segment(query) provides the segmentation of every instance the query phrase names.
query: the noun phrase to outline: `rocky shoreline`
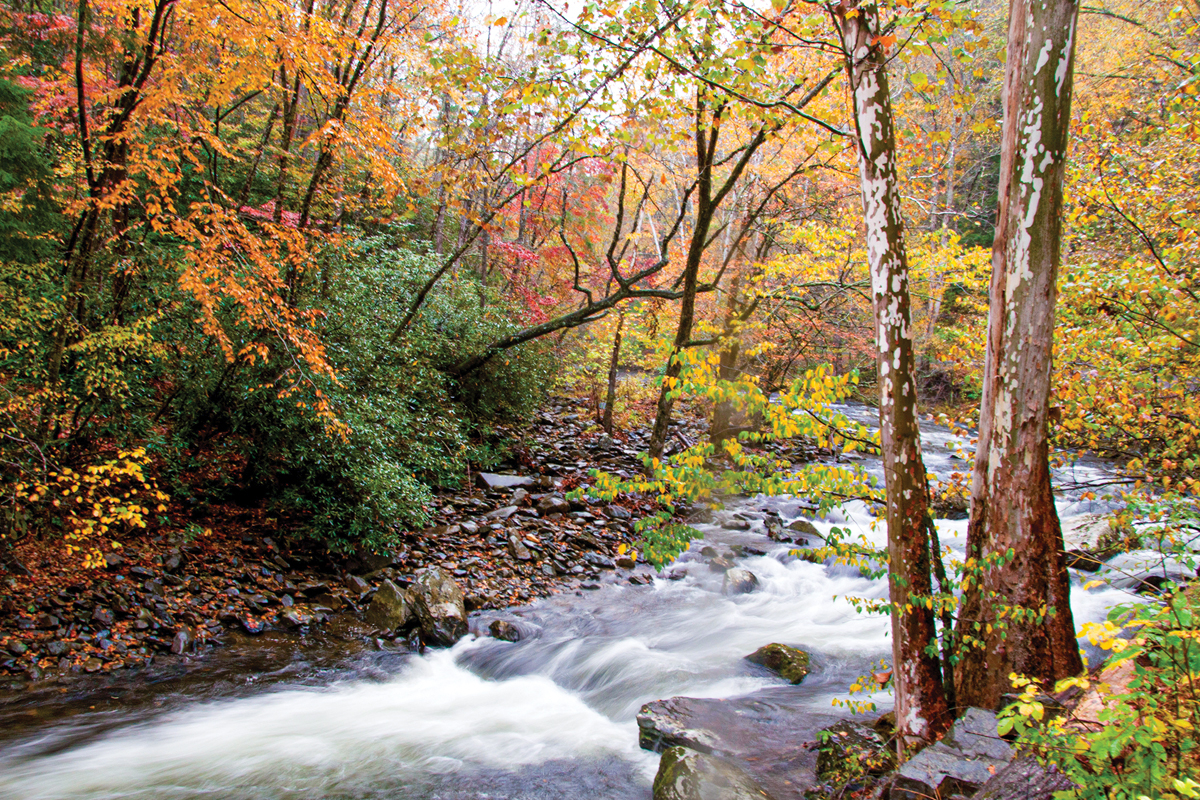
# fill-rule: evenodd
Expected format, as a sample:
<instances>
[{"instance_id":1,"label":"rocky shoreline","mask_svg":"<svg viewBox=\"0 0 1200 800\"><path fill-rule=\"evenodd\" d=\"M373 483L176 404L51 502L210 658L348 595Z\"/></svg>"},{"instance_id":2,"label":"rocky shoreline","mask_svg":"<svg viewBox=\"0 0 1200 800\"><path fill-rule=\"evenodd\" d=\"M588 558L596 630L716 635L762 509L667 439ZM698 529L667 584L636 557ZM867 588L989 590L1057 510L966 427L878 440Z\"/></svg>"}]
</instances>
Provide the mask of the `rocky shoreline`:
<instances>
[{"instance_id":1,"label":"rocky shoreline","mask_svg":"<svg viewBox=\"0 0 1200 800\"><path fill-rule=\"evenodd\" d=\"M106 554L106 567L84 571L61 563L60 555L46 547L26 557L32 574L9 574L0 586L0 676L12 691L44 683L69 683L72 677L201 657L234 635L254 637L273 630L305 635L338 617L366 621L366 637L411 649L425 643L379 617L371 627L370 606L381 585L407 593L423 571L436 568L460 588L466 611L503 608L564 591L586 591L617 580L648 584L652 570L625 553L637 540L632 522L650 508L648 499L624 498L617 504L595 504L566 497L597 467L628 477L641 467L638 457L649 431L635 430L611 437L597 431L578 401L557 400L537 415L530 430L506 432L518 444L513 458L494 472L473 473L470 488L439 495L432 528L404 534L399 549L336 558L288 545L277 521L252 508L202 514L181 530L155 531ZM681 431L697 436L702 426L684 423Z\"/></svg>"}]
</instances>

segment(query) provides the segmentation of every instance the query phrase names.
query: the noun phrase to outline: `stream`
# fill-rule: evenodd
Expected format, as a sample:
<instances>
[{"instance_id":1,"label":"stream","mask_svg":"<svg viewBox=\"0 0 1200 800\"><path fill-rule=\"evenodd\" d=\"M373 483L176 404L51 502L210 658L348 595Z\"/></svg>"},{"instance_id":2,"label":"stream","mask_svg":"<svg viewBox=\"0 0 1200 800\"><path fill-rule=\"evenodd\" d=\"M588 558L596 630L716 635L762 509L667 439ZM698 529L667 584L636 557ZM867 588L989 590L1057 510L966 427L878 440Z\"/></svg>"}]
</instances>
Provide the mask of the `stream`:
<instances>
[{"instance_id":1,"label":"stream","mask_svg":"<svg viewBox=\"0 0 1200 800\"><path fill-rule=\"evenodd\" d=\"M835 524L882 544L886 534L862 502L849 502L823 520L810 518L804 502L785 498L738 498L700 529L705 536L647 587L611 582L596 590L559 594L519 608L473 614L471 635L450 649L416 655L363 645L346 652L335 640L301 653L283 646L279 663L244 665L227 666L228 675L184 689L170 683L124 687L117 703L0 718L0 799L19 800L82 798L231 799L390 798L441 800L612 798L648 799L659 756L638 749L635 715L644 702L676 695L719 698L739 696L784 685L783 680L742 658L770 641L798 645L812 653L812 674L792 690L793 702L828 715L854 679L891 654L887 618L857 613L847 597L882 598L886 583L861 577L857 569L808 563L767 537L763 520L772 511L784 520L810 519L822 533ZM724 552L738 543L762 554L736 559L759 578L759 590L735 597L722 594L722 573L712 571L698 552L706 544ZM1058 507L1064 519L1107 510L1105 503L1080 498L1086 486L1106 476L1104 464L1080 462L1055 473L1063 488ZM1077 624L1100 620L1115 603L1130 601L1130 593L1107 586L1084 591L1079 574L1073 574L1072 606ZM928 426L923 431L928 469L941 477L966 466L953 453L958 441L949 431ZM486 637L487 625L499 617L518 625L525 637L515 644ZM937 521L943 545L962 553L966 521ZM847 413L870 422L873 409L846 407ZM874 700L885 711L890 699L882 694Z\"/></svg>"}]
</instances>

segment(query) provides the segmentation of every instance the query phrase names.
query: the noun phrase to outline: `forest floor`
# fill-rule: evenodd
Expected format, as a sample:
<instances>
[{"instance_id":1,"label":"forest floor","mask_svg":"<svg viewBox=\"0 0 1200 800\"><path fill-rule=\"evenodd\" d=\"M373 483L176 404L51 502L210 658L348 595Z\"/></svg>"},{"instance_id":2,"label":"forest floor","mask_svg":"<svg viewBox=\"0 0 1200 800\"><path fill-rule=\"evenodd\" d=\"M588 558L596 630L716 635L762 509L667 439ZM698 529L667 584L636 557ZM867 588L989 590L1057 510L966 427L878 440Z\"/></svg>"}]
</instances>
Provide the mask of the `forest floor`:
<instances>
[{"instance_id":1,"label":"forest floor","mask_svg":"<svg viewBox=\"0 0 1200 800\"><path fill-rule=\"evenodd\" d=\"M590 590L614 581L650 582L651 568L635 562L621 545L636 546L633 522L649 509L651 499L624 497L615 504L593 504L565 497L595 468L626 476L637 473L649 430L645 427L604 435L585 399L553 399L529 425L502 430L514 446L509 459L494 469L518 486L489 486L492 473L473 474L468 487L438 495L432 528L403 534L403 545L393 551L339 557L315 551L291 540L285 527L266 510L215 503L171 508L172 529L150 528L125 538L120 549L106 555L107 567L89 570L65 556L62 541L30 538L15 549L28 574L8 574L0 583L0 674L12 689L71 681L73 676L201 658L233 637L255 636L270 630L308 634L335 617L360 619L375 588L386 578L404 587L418 570L436 564L452 574L464 592L468 610L508 607L558 592ZM674 439L695 441L704 433L705 423L685 415ZM404 644L403 633L370 631Z\"/></svg>"}]
</instances>

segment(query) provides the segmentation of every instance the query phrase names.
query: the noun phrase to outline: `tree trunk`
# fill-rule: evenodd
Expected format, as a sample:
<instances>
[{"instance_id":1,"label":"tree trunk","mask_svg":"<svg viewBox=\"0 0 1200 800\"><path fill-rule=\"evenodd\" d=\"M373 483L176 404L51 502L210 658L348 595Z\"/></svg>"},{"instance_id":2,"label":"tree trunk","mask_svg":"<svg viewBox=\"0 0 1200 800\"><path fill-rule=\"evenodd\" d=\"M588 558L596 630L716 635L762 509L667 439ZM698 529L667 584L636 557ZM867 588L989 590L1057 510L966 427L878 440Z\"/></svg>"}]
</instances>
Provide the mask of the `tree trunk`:
<instances>
[{"instance_id":1,"label":"tree trunk","mask_svg":"<svg viewBox=\"0 0 1200 800\"><path fill-rule=\"evenodd\" d=\"M901 755L911 744L932 739L949 727L951 718L943 689L936 644L935 614L925 601L932 596L929 543L926 526L928 507L926 472L923 464L917 420L908 268L897 184L893 120L886 71L886 55L881 46L878 13L875 5L837 6L853 99L875 321L883 465L886 483L890 595L893 643L893 683L896 701L896 730Z\"/></svg>"},{"instance_id":2,"label":"tree trunk","mask_svg":"<svg viewBox=\"0 0 1200 800\"><path fill-rule=\"evenodd\" d=\"M988 340L967 546L975 560L1002 558L1002 562L985 565L964 596L958 634L967 647L955 671L961 703L993 708L1009 686L1008 675L1014 672L1050 682L1082 671L1069 602L1069 580L1065 566L1061 529L1051 489L1048 459L1048 418L1056 281L1060 257L1062 186L1069 129L1077 3L1073 0L1013 0L1010 16L999 208L993 254Z\"/></svg>"},{"instance_id":3,"label":"tree trunk","mask_svg":"<svg viewBox=\"0 0 1200 800\"><path fill-rule=\"evenodd\" d=\"M613 430L613 408L615 404L618 371L622 340L622 331L624 320L624 308L619 308L618 312L617 325L615 330L607 379L607 388L605 406L602 421L602 425L607 434L611 434Z\"/></svg>"}]
</instances>

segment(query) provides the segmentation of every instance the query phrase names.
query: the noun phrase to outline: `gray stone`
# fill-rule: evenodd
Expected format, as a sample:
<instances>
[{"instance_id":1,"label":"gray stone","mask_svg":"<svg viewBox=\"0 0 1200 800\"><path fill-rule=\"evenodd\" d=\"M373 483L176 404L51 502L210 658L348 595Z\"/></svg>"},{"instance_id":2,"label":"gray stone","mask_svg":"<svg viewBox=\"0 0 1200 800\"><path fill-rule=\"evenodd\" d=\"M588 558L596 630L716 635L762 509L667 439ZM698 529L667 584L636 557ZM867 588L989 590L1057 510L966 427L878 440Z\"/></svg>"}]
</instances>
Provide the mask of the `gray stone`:
<instances>
[{"instance_id":1,"label":"gray stone","mask_svg":"<svg viewBox=\"0 0 1200 800\"><path fill-rule=\"evenodd\" d=\"M463 593L451 576L439 567L431 567L417 573L415 583L410 589L409 598L420 626L424 642L437 645L451 646L468 633L467 617Z\"/></svg>"},{"instance_id":2,"label":"gray stone","mask_svg":"<svg viewBox=\"0 0 1200 800\"><path fill-rule=\"evenodd\" d=\"M743 568L733 568L725 572L723 587L723 592L730 595L743 594L755 591L759 584L757 577L751 572Z\"/></svg>"},{"instance_id":3,"label":"gray stone","mask_svg":"<svg viewBox=\"0 0 1200 800\"><path fill-rule=\"evenodd\" d=\"M519 532L513 532L508 535L507 544L508 550L512 557L521 561L529 561L532 557L529 550L522 540Z\"/></svg>"},{"instance_id":4,"label":"gray stone","mask_svg":"<svg viewBox=\"0 0 1200 800\"><path fill-rule=\"evenodd\" d=\"M721 527L725 529L742 531L749 530L752 524L749 521L741 519L733 519L722 522Z\"/></svg>"},{"instance_id":5,"label":"gray stone","mask_svg":"<svg viewBox=\"0 0 1200 800\"><path fill-rule=\"evenodd\" d=\"M104 554L105 565L109 569L115 569L120 567L126 563L125 558L120 554L112 552Z\"/></svg>"},{"instance_id":6,"label":"gray stone","mask_svg":"<svg viewBox=\"0 0 1200 800\"><path fill-rule=\"evenodd\" d=\"M727 760L713 755L694 752L682 747L676 747L664 752L653 785L653 800L771 800L771 795L739 767Z\"/></svg>"},{"instance_id":7,"label":"gray stone","mask_svg":"<svg viewBox=\"0 0 1200 800\"><path fill-rule=\"evenodd\" d=\"M735 567L735 563L727 557L718 555L710 559L709 563L709 567L712 571L719 572L725 572Z\"/></svg>"},{"instance_id":8,"label":"gray stone","mask_svg":"<svg viewBox=\"0 0 1200 800\"><path fill-rule=\"evenodd\" d=\"M477 487L486 490L494 490L530 486L534 483L533 479L525 476L505 475L484 472L476 473L475 480Z\"/></svg>"},{"instance_id":9,"label":"gray stone","mask_svg":"<svg viewBox=\"0 0 1200 800\"><path fill-rule=\"evenodd\" d=\"M809 671L810 657L808 653L797 648L777 643L773 643L764 646L753 653L744 657L747 661L763 666L778 674L793 684L798 684L806 677Z\"/></svg>"},{"instance_id":10,"label":"gray stone","mask_svg":"<svg viewBox=\"0 0 1200 800\"><path fill-rule=\"evenodd\" d=\"M818 785L815 775L817 755L814 749L804 746L804 742L815 740L820 730L838 721L838 715L814 710L811 705L811 696L792 686L777 686L746 696L724 700L678 697L648 703L638 715L639 743L645 749L661 751L677 746L715 755L734 763L767 792L778 798L800 798L805 791Z\"/></svg>"},{"instance_id":11,"label":"gray stone","mask_svg":"<svg viewBox=\"0 0 1200 800\"><path fill-rule=\"evenodd\" d=\"M584 554L583 559L585 563L603 569L615 569L616 565L612 558L598 553L590 552Z\"/></svg>"},{"instance_id":12,"label":"gray stone","mask_svg":"<svg viewBox=\"0 0 1200 800\"><path fill-rule=\"evenodd\" d=\"M995 713L971 707L943 740L923 750L901 767L889 794L890 800L923 800L931 796L948 797L954 794L972 795L998 771L1013 759L1012 747L998 735Z\"/></svg>"},{"instance_id":13,"label":"gray stone","mask_svg":"<svg viewBox=\"0 0 1200 800\"><path fill-rule=\"evenodd\" d=\"M384 580L372 598L369 606L364 616L365 621L377 628L390 632L404 627L411 615L408 601L406 595L390 580Z\"/></svg>"},{"instance_id":14,"label":"gray stone","mask_svg":"<svg viewBox=\"0 0 1200 800\"><path fill-rule=\"evenodd\" d=\"M485 519L500 520L505 520L512 516L518 511L518 507L515 505L510 505L492 511L485 515Z\"/></svg>"},{"instance_id":15,"label":"gray stone","mask_svg":"<svg viewBox=\"0 0 1200 800\"><path fill-rule=\"evenodd\" d=\"M570 503L561 495L554 494L542 497L537 503L536 507L539 512L545 515L557 513L565 514L570 511Z\"/></svg>"},{"instance_id":16,"label":"gray stone","mask_svg":"<svg viewBox=\"0 0 1200 800\"><path fill-rule=\"evenodd\" d=\"M316 619L316 615L305 609L298 607L290 607L280 614L280 619L293 627L299 628L310 624Z\"/></svg>"},{"instance_id":17,"label":"gray stone","mask_svg":"<svg viewBox=\"0 0 1200 800\"><path fill-rule=\"evenodd\" d=\"M346 579L346 585L348 589L354 593L360 598L366 595L370 590L370 585L360 577L356 576L351 576Z\"/></svg>"},{"instance_id":18,"label":"gray stone","mask_svg":"<svg viewBox=\"0 0 1200 800\"><path fill-rule=\"evenodd\" d=\"M185 630L180 630L175 634L170 648L171 652L177 655L181 655L189 649L192 643L190 634Z\"/></svg>"},{"instance_id":19,"label":"gray stone","mask_svg":"<svg viewBox=\"0 0 1200 800\"><path fill-rule=\"evenodd\" d=\"M604 508L605 513L611 518L618 520L629 520L632 518L632 514L626 508L616 505L610 505Z\"/></svg>"},{"instance_id":20,"label":"gray stone","mask_svg":"<svg viewBox=\"0 0 1200 800\"><path fill-rule=\"evenodd\" d=\"M1055 792L1075 789L1073 782L1052 766L1044 767L1033 759L1024 757L1016 759L989 779L974 796L973 800L1053 800Z\"/></svg>"},{"instance_id":21,"label":"gray stone","mask_svg":"<svg viewBox=\"0 0 1200 800\"><path fill-rule=\"evenodd\" d=\"M512 493L511 502L515 505L523 505L525 501L529 496L529 492L523 488L518 488Z\"/></svg>"}]
</instances>

